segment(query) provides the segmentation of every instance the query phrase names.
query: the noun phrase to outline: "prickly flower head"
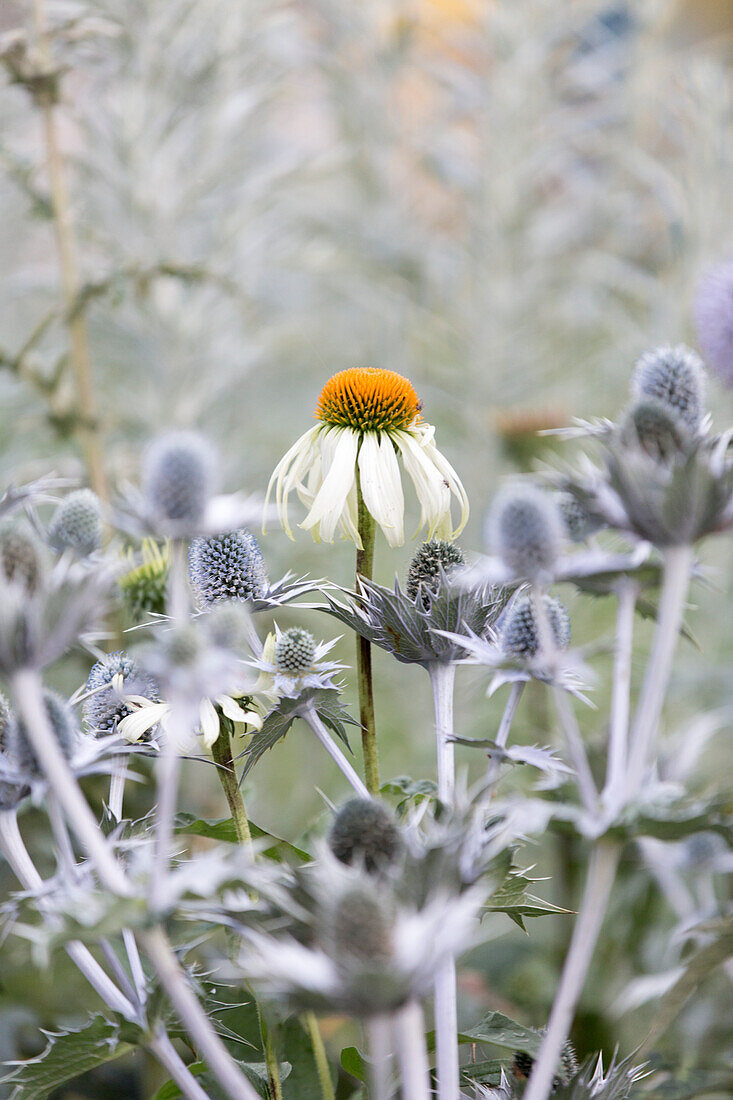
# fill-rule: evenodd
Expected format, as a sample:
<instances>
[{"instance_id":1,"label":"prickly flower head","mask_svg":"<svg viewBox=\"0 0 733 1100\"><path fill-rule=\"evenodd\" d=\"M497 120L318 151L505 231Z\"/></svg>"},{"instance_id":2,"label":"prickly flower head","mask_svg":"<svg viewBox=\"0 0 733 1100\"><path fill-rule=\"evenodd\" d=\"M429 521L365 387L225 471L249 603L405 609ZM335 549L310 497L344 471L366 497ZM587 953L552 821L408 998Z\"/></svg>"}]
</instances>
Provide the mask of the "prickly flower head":
<instances>
[{"instance_id":1,"label":"prickly flower head","mask_svg":"<svg viewBox=\"0 0 733 1100\"><path fill-rule=\"evenodd\" d=\"M55 692L46 689L43 694L44 709L53 734L64 756L68 759L72 757L77 744L77 732L72 712L65 700ZM6 754L17 768L28 775L38 776L43 772L35 751L28 737L25 723L15 714L8 725L6 741Z\"/></svg>"},{"instance_id":2,"label":"prickly flower head","mask_svg":"<svg viewBox=\"0 0 733 1100\"><path fill-rule=\"evenodd\" d=\"M540 650L540 635L535 608L531 596L523 595L516 598L508 609L501 633L501 645L505 652L512 657L526 659L535 657ZM566 649L570 642L570 623L567 610L561 602L549 596L543 596L544 611L552 636L552 641L559 649Z\"/></svg>"},{"instance_id":3,"label":"prickly flower head","mask_svg":"<svg viewBox=\"0 0 733 1100\"><path fill-rule=\"evenodd\" d=\"M653 399L681 418L692 433L698 431L704 410L704 393L705 373L702 361L696 353L684 345L658 347L644 353L638 361L632 378L631 389L637 400Z\"/></svg>"},{"instance_id":4,"label":"prickly flower head","mask_svg":"<svg viewBox=\"0 0 733 1100\"><path fill-rule=\"evenodd\" d=\"M165 521L195 523L201 520L214 487L215 461L213 451L205 440L195 432L173 432L161 436L152 443L146 452L143 468L143 492L151 509Z\"/></svg>"},{"instance_id":5,"label":"prickly flower head","mask_svg":"<svg viewBox=\"0 0 733 1100\"><path fill-rule=\"evenodd\" d=\"M515 576L531 579L550 573L563 548L564 536L562 520L555 500L548 494L530 483L518 482L505 487L496 497L487 518L486 529L487 541Z\"/></svg>"},{"instance_id":6,"label":"prickly flower head","mask_svg":"<svg viewBox=\"0 0 733 1100\"><path fill-rule=\"evenodd\" d=\"M414 554L408 570L406 589L407 594L412 600L416 600L420 591L437 592L443 575L447 576L466 563L461 549L453 543L438 539L432 539L423 543Z\"/></svg>"},{"instance_id":7,"label":"prickly flower head","mask_svg":"<svg viewBox=\"0 0 733 1100\"><path fill-rule=\"evenodd\" d=\"M316 541L333 541L336 530L362 548L358 525L358 488L367 511L381 528L390 546L396 547L404 543L404 501L400 463L412 482L421 507L420 529L427 526L428 538L454 539L464 527L468 517L468 498L455 470L434 444L434 428L421 419L421 405L411 381L393 371L369 367L341 370L328 381L321 392L315 414L317 422L289 450L274 470L268 490L268 499L273 489L283 528L292 537L288 514L288 497L294 489L309 512L300 527L310 531ZM460 503L460 520L455 528L451 516L451 497Z\"/></svg>"},{"instance_id":8,"label":"prickly flower head","mask_svg":"<svg viewBox=\"0 0 733 1100\"><path fill-rule=\"evenodd\" d=\"M697 291L694 312L699 344L712 369L728 388L733 386L733 260L729 259L707 271L700 280Z\"/></svg>"},{"instance_id":9,"label":"prickly flower head","mask_svg":"<svg viewBox=\"0 0 733 1100\"><path fill-rule=\"evenodd\" d=\"M385 869L394 864L403 849L403 843L398 826L391 811L381 803L373 799L355 798L346 802L335 816L328 839L332 853L344 864L357 864L361 862L369 873Z\"/></svg>"},{"instance_id":10,"label":"prickly flower head","mask_svg":"<svg viewBox=\"0 0 733 1100\"><path fill-rule=\"evenodd\" d=\"M194 591L201 603L207 606L229 600L245 601L264 596L268 587L268 578L263 556L256 538L246 528L222 534L192 539L189 552L189 576Z\"/></svg>"},{"instance_id":11,"label":"prickly flower head","mask_svg":"<svg viewBox=\"0 0 733 1100\"><path fill-rule=\"evenodd\" d=\"M103 535L101 505L98 496L90 489L80 489L69 494L57 508L48 530L48 539L53 548L60 552L70 550L82 557L89 555L101 545Z\"/></svg>"},{"instance_id":12,"label":"prickly flower head","mask_svg":"<svg viewBox=\"0 0 733 1100\"><path fill-rule=\"evenodd\" d=\"M139 696L153 701L157 696L157 688L153 679L142 671L136 660L121 650L106 655L92 667L86 685L87 696L83 703L83 717L90 729L100 734L113 732L124 718L131 714L132 710L126 701L126 696Z\"/></svg>"}]
</instances>

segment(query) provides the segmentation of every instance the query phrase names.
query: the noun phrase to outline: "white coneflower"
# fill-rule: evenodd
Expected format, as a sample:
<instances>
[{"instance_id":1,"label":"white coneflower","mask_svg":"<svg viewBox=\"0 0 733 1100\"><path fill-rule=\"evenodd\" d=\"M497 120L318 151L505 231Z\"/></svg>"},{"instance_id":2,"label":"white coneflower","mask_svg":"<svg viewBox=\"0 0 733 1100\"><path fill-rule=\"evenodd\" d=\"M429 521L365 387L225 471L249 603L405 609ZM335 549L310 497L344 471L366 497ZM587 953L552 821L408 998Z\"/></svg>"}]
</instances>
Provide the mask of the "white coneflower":
<instances>
[{"instance_id":1,"label":"white coneflower","mask_svg":"<svg viewBox=\"0 0 733 1100\"><path fill-rule=\"evenodd\" d=\"M146 734L159 725L163 736L171 738L180 752L185 755L194 754L202 748L208 752L220 735L220 719L216 707L232 722L246 725L249 731L262 727L262 719L258 711L248 708L241 697L223 694L214 697L201 699L198 712L199 726L189 734L181 736L170 702L154 701L141 696L129 696L124 699L129 712L118 724L118 731L129 743L136 743L144 739Z\"/></svg>"},{"instance_id":2,"label":"white coneflower","mask_svg":"<svg viewBox=\"0 0 733 1100\"><path fill-rule=\"evenodd\" d=\"M414 486L421 508L420 530L427 525L428 537L453 538L464 528L469 510L467 495L454 469L434 444L434 428L421 420L421 404L410 381L395 372L378 368L351 368L336 373L322 389L315 415L318 421L288 451L274 470L268 490L268 500L273 488L281 521L289 537L293 537L288 516L288 497L294 489L309 511L301 527L311 532L315 540L332 542L337 528L360 549L362 545L358 519L358 484L367 511L381 528L390 546L395 547L404 543L404 500L398 455ZM450 513L452 495L460 502L460 521L455 529Z\"/></svg>"}]
</instances>

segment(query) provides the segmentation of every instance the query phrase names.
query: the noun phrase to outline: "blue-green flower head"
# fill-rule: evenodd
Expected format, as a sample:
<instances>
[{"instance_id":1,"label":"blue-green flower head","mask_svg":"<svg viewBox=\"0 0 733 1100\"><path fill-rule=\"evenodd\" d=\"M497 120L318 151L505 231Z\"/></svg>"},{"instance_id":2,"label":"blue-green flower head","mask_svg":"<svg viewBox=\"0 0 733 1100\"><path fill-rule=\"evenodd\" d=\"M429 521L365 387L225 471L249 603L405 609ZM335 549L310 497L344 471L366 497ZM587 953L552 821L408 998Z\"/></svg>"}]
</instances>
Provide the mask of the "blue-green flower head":
<instances>
[{"instance_id":1,"label":"blue-green flower head","mask_svg":"<svg viewBox=\"0 0 733 1100\"><path fill-rule=\"evenodd\" d=\"M71 550L80 556L87 556L101 545L103 533L101 505L98 496L90 489L80 489L69 494L58 507L49 526L48 537L51 546L59 552Z\"/></svg>"},{"instance_id":2,"label":"blue-green flower head","mask_svg":"<svg viewBox=\"0 0 733 1100\"><path fill-rule=\"evenodd\" d=\"M143 466L143 492L152 511L163 520L178 523L196 523L201 521L214 488L216 462L213 450L203 437L194 432L171 432L153 441L146 453Z\"/></svg>"},{"instance_id":3,"label":"blue-green flower head","mask_svg":"<svg viewBox=\"0 0 733 1100\"><path fill-rule=\"evenodd\" d=\"M192 540L189 552L189 574L191 585L200 602L207 606L230 600L245 601L264 597L268 589L268 578L264 559L257 540L248 529L242 529L209 537L200 537Z\"/></svg>"},{"instance_id":4,"label":"blue-green flower head","mask_svg":"<svg viewBox=\"0 0 733 1100\"><path fill-rule=\"evenodd\" d=\"M406 592L410 599L415 600L421 590L436 593L441 584L441 575L447 576L465 564L465 557L461 549L452 542L439 539L432 539L423 543L415 553L409 566L406 585Z\"/></svg>"},{"instance_id":5,"label":"blue-green flower head","mask_svg":"<svg viewBox=\"0 0 733 1100\"><path fill-rule=\"evenodd\" d=\"M622 425L622 438L631 445L636 444L653 459L658 462L665 463L689 453L693 442L693 435L686 420L673 407L653 398L647 398L636 403L627 413Z\"/></svg>"},{"instance_id":6,"label":"blue-green flower head","mask_svg":"<svg viewBox=\"0 0 733 1100\"><path fill-rule=\"evenodd\" d=\"M693 351L684 345L658 347L643 354L636 365L631 384L632 395L639 400L652 399L666 407L683 420L691 432L698 432L704 411L705 370L701 358Z\"/></svg>"},{"instance_id":7,"label":"blue-green flower head","mask_svg":"<svg viewBox=\"0 0 733 1100\"><path fill-rule=\"evenodd\" d=\"M533 579L544 573L550 573L563 548L564 538L563 522L555 500L550 495L530 483L517 482L507 486L497 494L486 520L486 537L494 551L517 577Z\"/></svg>"},{"instance_id":8,"label":"blue-green flower head","mask_svg":"<svg viewBox=\"0 0 733 1100\"><path fill-rule=\"evenodd\" d=\"M328 839L331 850L339 861L348 865L362 863L367 872L372 873L385 869L395 863L404 847L399 828L391 812L382 804L373 799L355 798L345 803L335 816Z\"/></svg>"},{"instance_id":9,"label":"blue-green flower head","mask_svg":"<svg viewBox=\"0 0 733 1100\"><path fill-rule=\"evenodd\" d=\"M126 695L137 695L153 700L158 696L157 686L153 678L143 672L137 662L124 651L116 651L106 655L92 667L87 682L86 691L91 693L83 702L83 715L85 722L90 729L99 734L113 733L119 722L131 713L131 709L125 702L122 693Z\"/></svg>"},{"instance_id":10,"label":"blue-green flower head","mask_svg":"<svg viewBox=\"0 0 733 1100\"><path fill-rule=\"evenodd\" d=\"M387 904L364 883L348 888L335 902L331 915L331 933L334 950L338 955L342 955L346 963L388 963L393 949L394 920Z\"/></svg>"},{"instance_id":11,"label":"blue-green flower head","mask_svg":"<svg viewBox=\"0 0 733 1100\"><path fill-rule=\"evenodd\" d=\"M300 673L312 668L315 660L317 646L314 636L308 631L298 627L292 627L280 634L277 639L275 647L275 664L278 672L285 673Z\"/></svg>"},{"instance_id":12,"label":"blue-green flower head","mask_svg":"<svg viewBox=\"0 0 733 1100\"><path fill-rule=\"evenodd\" d=\"M6 525L0 531L0 567L6 581L11 584L20 586L30 595L38 590L43 571L43 563L40 546L35 538L21 527L16 525Z\"/></svg>"},{"instance_id":13,"label":"blue-green flower head","mask_svg":"<svg viewBox=\"0 0 733 1100\"><path fill-rule=\"evenodd\" d=\"M557 495L557 503L568 538L575 543L583 542L598 531L603 524L591 514L583 503L572 492L562 492Z\"/></svg>"},{"instance_id":14,"label":"blue-green flower head","mask_svg":"<svg viewBox=\"0 0 733 1100\"><path fill-rule=\"evenodd\" d=\"M527 659L535 657L539 651L540 645L537 618L531 596L523 595L514 600L507 612L501 635L501 646L508 655L521 659ZM544 596L543 601L545 611L555 645L560 649L567 649L570 643L570 622L567 610L563 604L549 596Z\"/></svg>"},{"instance_id":15,"label":"blue-green flower head","mask_svg":"<svg viewBox=\"0 0 733 1100\"><path fill-rule=\"evenodd\" d=\"M44 690L43 701L47 717L56 740L64 756L68 761L72 757L77 744L76 727L72 711L67 702L58 694L50 690ZM43 773L34 749L31 744L23 721L18 715L13 715L7 731L7 744L6 753L10 761L21 771L29 775L39 776Z\"/></svg>"}]
</instances>

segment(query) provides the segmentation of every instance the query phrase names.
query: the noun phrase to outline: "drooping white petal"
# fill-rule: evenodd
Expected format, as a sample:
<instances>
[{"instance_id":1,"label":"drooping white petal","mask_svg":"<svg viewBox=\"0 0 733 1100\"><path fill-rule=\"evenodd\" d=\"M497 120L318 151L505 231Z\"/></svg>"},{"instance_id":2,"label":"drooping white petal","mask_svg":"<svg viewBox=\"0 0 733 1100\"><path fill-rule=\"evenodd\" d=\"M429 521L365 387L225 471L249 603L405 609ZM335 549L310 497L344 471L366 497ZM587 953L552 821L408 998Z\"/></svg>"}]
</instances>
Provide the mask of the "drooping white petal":
<instances>
[{"instance_id":1,"label":"drooping white petal","mask_svg":"<svg viewBox=\"0 0 733 1100\"><path fill-rule=\"evenodd\" d=\"M322 456L324 479L311 508L306 518L300 526L304 529L311 530L315 528L322 539L327 542L332 542L335 530L346 507L348 495L355 481L356 473L356 463L359 435L351 429L334 429L334 434L338 431L338 437L329 468L326 468L325 456L322 449Z\"/></svg>"},{"instance_id":2,"label":"drooping white petal","mask_svg":"<svg viewBox=\"0 0 733 1100\"><path fill-rule=\"evenodd\" d=\"M274 486L277 510L283 527L289 538L294 538L288 517L288 497L291 491L302 482L310 467L317 452L318 435L322 429L322 425L315 425L300 437L291 447L276 466L270 479L265 500L265 518L270 497ZM263 533L266 533L266 525L263 521Z\"/></svg>"},{"instance_id":3,"label":"drooping white petal","mask_svg":"<svg viewBox=\"0 0 733 1100\"><path fill-rule=\"evenodd\" d=\"M136 743L147 732L168 714L170 707L168 703L154 703L146 705L126 716L118 723L118 731L129 743Z\"/></svg>"},{"instance_id":4,"label":"drooping white petal","mask_svg":"<svg viewBox=\"0 0 733 1100\"><path fill-rule=\"evenodd\" d=\"M366 507L381 528L390 546L394 548L404 543L404 499L398 462L393 443L389 436L383 433L368 432L363 435L358 458L360 485Z\"/></svg>"},{"instance_id":5,"label":"drooping white petal","mask_svg":"<svg viewBox=\"0 0 733 1100\"><path fill-rule=\"evenodd\" d=\"M469 517L469 503L467 494L461 481L452 465L438 449L431 435L424 443L424 450L427 456L435 465L448 485L451 492L460 503L461 512L458 526L449 533L448 538L457 538L464 529ZM449 508L448 515L449 530L451 525Z\"/></svg>"},{"instance_id":6,"label":"drooping white petal","mask_svg":"<svg viewBox=\"0 0 733 1100\"><path fill-rule=\"evenodd\" d=\"M348 494L345 507L340 522L343 537L353 542L358 550L363 548L361 537L358 531L358 501L356 483L356 479Z\"/></svg>"},{"instance_id":7,"label":"drooping white petal","mask_svg":"<svg viewBox=\"0 0 733 1100\"><path fill-rule=\"evenodd\" d=\"M221 708L223 712L231 721L239 723L244 723L255 726L255 728L261 728L262 722L260 715L253 711L249 710L244 710L232 697L227 695L216 696L216 702Z\"/></svg>"},{"instance_id":8,"label":"drooping white petal","mask_svg":"<svg viewBox=\"0 0 733 1100\"><path fill-rule=\"evenodd\" d=\"M421 508L421 517L415 535L427 524L427 538L431 537L446 515L450 516L450 491L436 467L428 460L416 438L408 432L395 433L395 439L402 455L404 466L413 483Z\"/></svg>"},{"instance_id":9,"label":"drooping white petal","mask_svg":"<svg viewBox=\"0 0 733 1100\"><path fill-rule=\"evenodd\" d=\"M219 717L213 704L210 699L205 698L201 700L200 709L200 721L202 733L202 738L205 748L210 749L217 739L220 733L220 728Z\"/></svg>"}]
</instances>

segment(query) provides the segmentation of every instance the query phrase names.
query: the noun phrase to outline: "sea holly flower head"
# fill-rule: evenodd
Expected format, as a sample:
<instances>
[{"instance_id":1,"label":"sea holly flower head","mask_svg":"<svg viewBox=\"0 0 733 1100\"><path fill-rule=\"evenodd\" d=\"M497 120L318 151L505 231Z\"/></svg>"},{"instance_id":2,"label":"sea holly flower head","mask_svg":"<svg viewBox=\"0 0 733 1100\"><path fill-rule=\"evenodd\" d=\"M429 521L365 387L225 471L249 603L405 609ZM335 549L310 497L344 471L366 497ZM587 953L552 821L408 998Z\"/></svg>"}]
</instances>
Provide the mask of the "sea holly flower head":
<instances>
[{"instance_id":1,"label":"sea holly flower head","mask_svg":"<svg viewBox=\"0 0 733 1100\"><path fill-rule=\"evenodd\" d=\"M69 550L81 557L86 557L101 546L103 532L101 504L96 494L91 489L80 489L71 493L59 504L48 528L48 540L51 546L59 552Z\"/></svg>"},{"instance_id":2,"label":"sea holly flower head","mask_svg":"<svg viewBox=\"0 0 733 1100\"><path fill-rule=\"evenodd\" d=\"M702 361L696 353L684 345L658 347L644 353L637 362L631 381L631 392L637 401L652 399L676 413L693 433L697 431L702 421L704 410L705 371Z\"/></svg>"},{"instance_id":3,"label":"sea holly flower head","mask_svg":"<svg viewBox=\"0 0 733 1100\"><path fill-rule=\"evenodd\" d=\"M444 579L448 578L454 571L465 564L465 557L461 549L452 542L438 539L430 539L423 543L413 556L408 570L406 592L410 599L416 600L424 589L436 594Z\"/></svg>"},{"instance_id":4,"label":"sea holly flower head","mask_svg":"<svg viewBox=\"0 0 733 1100\"><path fill-rule=\"evenodd\" d=\"M345 667L342 663L322 660L340 638L318 643L310 632L296 626L283 631L275 623L275 633L268 635L261 656L251 663L261 672L255 691L277 699L282 698L296 699L305 692L315 689L335 689L334 676Z\"/></svg>"},{"instance_id":5,"label":"sea holly flower head","mask_svg":"<svg viewBox=\"0 0 733 1100\"><path fill-rule=\"evenodd\" d=\"M504 487L497 495L486 519L486 540L514 577L518 579L541 580L551 576L553 568L564 547L565 538L562 519L555 498L530 482L519 481Z\"/></svg>"},{"instance_id":6,"label":"sea holly flower head","mask_svg":"<svg viewBox=\"0 0 733 1100\"><path fill-rule=\"evenodd\" d=\"M263 596L268 588L268 579L264 559L256 538L246 528L221 534L192 540L189 550L189 577L195 593L202 605L209 606L230 599L245 601Z\"/></svg>"},{"instance_id":7,"label":"sea holly flower head","mask_svg":"<svg viewBox=\"0 0 733 1100\"><path fill-rule=\"evenodd\" d=\"M392 548L404 543L404 499L399 459L412 482L422 509L418 531L427 526L429 538L453 539L461 532L468 518L468 499L456 472L434 444L434 428L421 420L421 404L410 381L392 370L366 367L341 370L324 385L315 414L318 423L304 434L284 456L273 473L268 489L267 500L273 491L283 528L292 537L288 513L288 498L294 490L309 511L301 526L310 531L316 541L333 542L336 530L362 548L358 525L358 485L366 508L381 529ZM451 497L459 501L460 519L456 527L451 517Z\"/></svg>"},{"instance_id":8,"label":"sea holly flower head","mask_svg":"<svg viewBox=\"0 0 733 1100\"><path fill-rule=\"evenodd\" d=\"M91 669L82 701L82 712L86 725L97 735L115 732L122 720L133 712L126 700L127 696L139 696L154 702L158 697L158 688L154 678L145 673L135 659L123 651L115 651L102 657Z\"/></svg>"},{"instance_id":9,"label":"sea holly flower head","mask_svg":"<svg viewBox=\"0 0 733 1100\"><path fill-rule=\"evenodd\" d=\"M500 630L500 645L509 656L524 659L536 657L540 649L540 634L533 597L522 594L514 600L507 611ZM550 628L554 644L560 649L567 649L570 643L570 620L567 610L561 602L547 595L542 598L545 615Z\"/></svg>"},{"instance_id":10,"label":"sea holly flower head","mask_svg":"<svg viewBox=\"0 0 733 1100\"><path fill-rule=\"evenodd\" d=\"M391 811L383 804L373 799L353 798L346 802L335 815L328 838L329 847L338 860L346 864L362 864L367 872L374 873L394 865L403 851L404 846L399 827Z\"/></svg>"},{"instance_id":11,"label":"sea holly flower head","mask_svg":"<svg viewBox=\"0 0 733 1100\"><path fill-rule=\"evenodd\" d=\"M728 259L705 272L699 282L695 299L694 312L696 329L700 346L712 369L726 386L733 387L733 260Z\"/></svg>"}]
</instances>

